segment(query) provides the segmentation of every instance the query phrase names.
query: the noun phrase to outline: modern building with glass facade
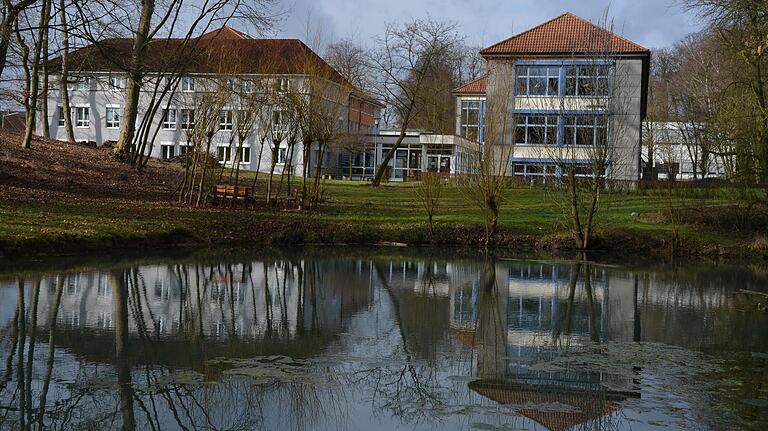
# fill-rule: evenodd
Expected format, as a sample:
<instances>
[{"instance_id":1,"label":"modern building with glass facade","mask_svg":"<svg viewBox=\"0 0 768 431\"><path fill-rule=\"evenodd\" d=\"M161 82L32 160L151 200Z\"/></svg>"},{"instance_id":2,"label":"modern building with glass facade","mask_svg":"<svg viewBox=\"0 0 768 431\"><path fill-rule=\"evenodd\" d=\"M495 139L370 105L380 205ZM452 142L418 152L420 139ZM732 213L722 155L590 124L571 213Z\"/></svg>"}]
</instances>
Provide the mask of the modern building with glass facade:
<instances>
[{"instance_id":1,"label":"modern building with glass facade","mask_svg":"<svg viewBox=\"0 0 768 431\"><path fill-rule=\"evenodd\" d=\"M487 64L486 75L455 89L456 105L456 134L484 144L492 120L508 124L499 140L511 147L509 175L529 177L561 176L563 161L575 165L576 175L589 176L593 150L602 144L611 148L605 174L610 179L634 182L640 178L640 154L642 138L642 123L646 112L650 51L606 29L571 14L567 13L480 51ZM488 108L493 102L508 107L502 120L490 117Z\"/></svg>"}]
</instances>

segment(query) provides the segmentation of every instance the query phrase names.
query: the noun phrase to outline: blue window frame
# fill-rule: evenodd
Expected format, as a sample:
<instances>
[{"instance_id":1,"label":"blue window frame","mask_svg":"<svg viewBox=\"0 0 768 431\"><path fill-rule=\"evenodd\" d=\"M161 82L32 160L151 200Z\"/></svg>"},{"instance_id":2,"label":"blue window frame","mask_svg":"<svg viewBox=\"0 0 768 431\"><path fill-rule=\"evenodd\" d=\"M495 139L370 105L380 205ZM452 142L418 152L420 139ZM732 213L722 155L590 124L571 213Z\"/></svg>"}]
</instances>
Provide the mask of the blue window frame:
<instances>
[{"instance_id":1,"label":"blue window frame","mask_svg":"<svg viewBox=\"0 0 768 431\"><path fill-rule=\"evenodd\" d=\"M611 67L608 65L574 65L565 67L565 96L582 96L580 97L593 96L604 97L609 95Z\"/></svg>"},{"instance_id":2,"label":"blue window frame","mask_svg":"<svg viewBox=\"0 0 768 431\"><path fill-rule=\"evenodd\" d=\"M516 82L515 89L515 94L519 96L559 96L560 66L532 65L519 65L515 67Z\"/></svg>"},{"instance_id":3,"label":"blue window frame","mask_svg":"<svg viewBox=\"0 0 768 431\"><path fill-rule=\"evenodd\" d=\"M481 107L481 101L477 100L461 100L461 136L472 141L481 142L482 132L482 119L483 113Z\"/></svg>"},{"instance_id":4,"label":"blue window frame","mask_svg":"<svg viewBox=\"0 0 768 431\"><path fill-rule=\"evenodd\" d=\"M563 129L564 133L563 144L568 145L584 146L605 145L607 142L607 115L568 115L563 117L564 123Z\"/></svg>"},{"instance_id":5,"label":"blue window frame","mask_svg":"<svg viewBox=\"0 0 768 431\"><path fill-rule=\"evenodd\" d=\"M557 115L527 114L518 115L515 131L515 145L557 145L558 141L558 136L559 120Z\"/></svg>"}]
</instances>

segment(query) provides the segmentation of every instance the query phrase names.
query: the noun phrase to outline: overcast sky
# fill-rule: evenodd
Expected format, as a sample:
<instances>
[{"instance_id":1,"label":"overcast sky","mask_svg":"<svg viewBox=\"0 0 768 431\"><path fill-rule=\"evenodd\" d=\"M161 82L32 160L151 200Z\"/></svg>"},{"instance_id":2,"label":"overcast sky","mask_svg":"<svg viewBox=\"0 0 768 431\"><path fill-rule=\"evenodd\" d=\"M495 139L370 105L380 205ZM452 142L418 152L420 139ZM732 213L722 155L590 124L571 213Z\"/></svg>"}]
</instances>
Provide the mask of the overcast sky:
<instances>
[{"instance_id":1,"label":"overcast sky","mask_svg":"<svg viewBox=\"0 0 768 431\"><path fill-rule=\"evenodd\" d=\"M363 45L371 45L373 37L382 33L386 22L407 20L420 17L455 21L459 26L459 31L466 36L468 44L485 47L566 12L570 12L594 22L600 20L609 5L615 32L650 49L668 46L684 36L701 28L701 22L692 14L685 11L678 0L433 0L284 0L283 5L288 11L277 36L308 39L308 22L312 34L322 33L322 44L326 44L336 39L350 37L360 40Z\"/></svg>"}]
</instances>

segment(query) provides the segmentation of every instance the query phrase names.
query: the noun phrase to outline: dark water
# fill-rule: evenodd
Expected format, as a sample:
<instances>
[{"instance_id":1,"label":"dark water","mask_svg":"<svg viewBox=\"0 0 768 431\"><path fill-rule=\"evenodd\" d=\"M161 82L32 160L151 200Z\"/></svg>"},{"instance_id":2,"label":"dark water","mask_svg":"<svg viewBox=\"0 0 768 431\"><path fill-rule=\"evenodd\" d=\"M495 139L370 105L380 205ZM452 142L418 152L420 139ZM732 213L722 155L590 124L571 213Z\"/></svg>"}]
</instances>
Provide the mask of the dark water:
<instances>
[{"instance_id":1,"label":"dark water","mask_svg":"<svg viewBox=\"0 0 768 431\"><path fill-rule=\"evenodd\" d=\"M768 297L746 291L768 292L768 268L764 265L604 265L587 261L503 260L386 250L386 254L356 253L329 249L260 255L240 253L133 260L96 259L22 264L0 268L0 429L175 429L238 430L259 429L378 430L401 429L555 430L768 429L768 313L759 310Z\"/></svg>"}]
</instances>

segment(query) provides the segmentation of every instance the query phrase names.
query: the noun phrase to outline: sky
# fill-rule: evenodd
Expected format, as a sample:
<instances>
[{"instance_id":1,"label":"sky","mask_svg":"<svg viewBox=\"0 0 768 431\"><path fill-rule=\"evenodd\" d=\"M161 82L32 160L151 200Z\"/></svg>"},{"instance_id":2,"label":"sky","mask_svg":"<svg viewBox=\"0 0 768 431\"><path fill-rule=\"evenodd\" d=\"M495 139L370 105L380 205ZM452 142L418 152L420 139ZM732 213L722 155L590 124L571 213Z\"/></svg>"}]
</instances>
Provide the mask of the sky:
<instances>
[{"instance_id":1,"label":"sky","mask_svg":"<svg viewBox=\"0 0 768 431\"><path fill-rule=\"evenodd\" d=\"M472 46L488 46L569 11L592 22L600 21L608 7L615 32L643 46L651 49L667 47L688 34L702 29L702 23L693 13L686 11L679 0L432 0L284 0L281 7L286 11L283 21L275 36L304 39L312 46L324 45L341 38L353 38L365 46L372 46L376 36L383 34L386 22L401 22L415 18L430 17L437 20L447 20L457 23L459 32L466 37L466 42Z\"/></svg>"}]
</instances>

